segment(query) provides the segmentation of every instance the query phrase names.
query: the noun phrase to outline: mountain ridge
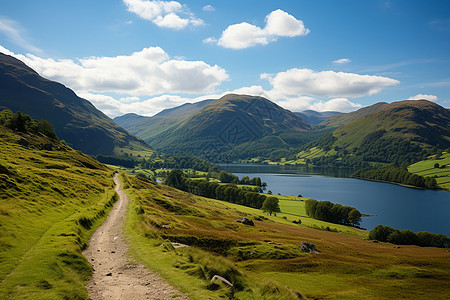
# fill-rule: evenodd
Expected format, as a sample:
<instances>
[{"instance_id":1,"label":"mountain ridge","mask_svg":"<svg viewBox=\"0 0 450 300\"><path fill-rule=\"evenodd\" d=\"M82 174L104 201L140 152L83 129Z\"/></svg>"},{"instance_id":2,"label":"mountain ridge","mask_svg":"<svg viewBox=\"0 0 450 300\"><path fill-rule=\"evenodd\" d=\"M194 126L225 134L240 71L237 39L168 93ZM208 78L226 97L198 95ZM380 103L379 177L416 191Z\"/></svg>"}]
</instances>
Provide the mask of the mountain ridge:
<instances>
[{"instance_id":1,"label":"mountain ridge","mask_svg":"<svg viewBox=\"0 0 450 300\"><path fill-rule=\"evenodd\" d=\"M35 119L44 119L49 121L53 126L58 136L70 145L75 148L89 154L117 154L117 148L137 147L144 149L151 149L144 141L133 136L116 124L108 117L88 101L77 96L72 90L61 84L44 78L21 61L11 56L0 53L0 92L2 96L0 100L0 108L9 109L15 112L20 111L29 115Z\"/></svg>"}]
</instances>

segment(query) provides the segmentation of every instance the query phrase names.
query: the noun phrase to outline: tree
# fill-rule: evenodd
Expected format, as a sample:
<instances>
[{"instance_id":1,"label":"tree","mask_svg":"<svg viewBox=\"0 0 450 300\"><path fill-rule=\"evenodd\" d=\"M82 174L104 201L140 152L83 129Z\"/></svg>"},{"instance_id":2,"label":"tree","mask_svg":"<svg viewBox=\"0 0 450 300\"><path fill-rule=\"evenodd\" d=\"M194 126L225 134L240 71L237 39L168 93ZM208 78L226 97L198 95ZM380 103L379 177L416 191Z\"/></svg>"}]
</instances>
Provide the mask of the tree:
<instances>
[{"instance_id":1,"label":"tree","mask_svg":"<svg viewBox=\"0 0 450 300\"><path fill-rule=\"evenodd\" d=\"M440 167L439 163L435 163L434 166L434 168L439 168Z\"/></svg>"},{"instance_id":2,"label":"tree","mask_svg":"<svg viewBox=\"0 0 450 300\"><path fill-rule=\"evenodd\" d=\"M361 220L361 214L357 209L352 209L348 215L348 219L349 223L354 225L357 226L360 224Z\"/></svg>"},{"instance_id":3,"label":"tree","mask_svg":"<svg viewBox=\"0 0 450 300\"><path fill-rule=\"evenodd\" d=\"M175 169L171 171L170 172L166 178L164 183L169 186L171 186L181 190L186 190L187 187L186 186L185 182L186 178L185 175L182 170L176 169Z\"/></svg>"},{"instance_id":4,"label":"tree","mask_svg":"<svg viewBox=\"0 0 450 300\"><path fill-rule=\"evenodd\" d=\"M276 212L280 212L279 202L278 198L274 197L267 197L265 201L263 202L262 209L264 212L268 212L270 214L268 215L272 215L273 212L276 216Z\"/></svg>"}]
</instances>

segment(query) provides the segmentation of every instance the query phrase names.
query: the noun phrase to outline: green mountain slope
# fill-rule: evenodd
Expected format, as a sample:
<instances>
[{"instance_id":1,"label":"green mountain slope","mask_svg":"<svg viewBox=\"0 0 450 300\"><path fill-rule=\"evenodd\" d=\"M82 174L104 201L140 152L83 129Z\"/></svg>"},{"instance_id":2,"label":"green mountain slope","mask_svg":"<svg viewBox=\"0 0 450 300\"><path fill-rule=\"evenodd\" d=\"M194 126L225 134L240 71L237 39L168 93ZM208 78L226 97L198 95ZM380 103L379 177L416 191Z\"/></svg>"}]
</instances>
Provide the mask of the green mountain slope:
<instances>
[{"instance_id":1,"label":"green mountain slope","mask_svg":"<svg viewBox=\"0 0 450 300\"><path fill-rule=\"evenodd\" d=\"M59 138L63 139L71 146L89 154L118 154L119 149L131 149L135 148L150 151L149 146L139 139L131 135L96 108L88 101L77 96L73 91L59 83L48 80L42 77L22 62L10 56L0 53L0 109L7 108L15 112L20 111L30 115L35 119L44 119L51 122Z\"/></svg>"},{"instance_id":2,"label":"green mountain slope","mask_svg":"<svg viewBox=\"0 0 450 300\"><path fill-rule=\"evenodd\" d=\"M218 153L223 153L231 150L240 144L257 142L268 137L280 137L284 134L291 133L304 133L312 127L308 124L291 112L262 97L230 94L210 103L192 114L168 130L162 132L149 141L153 147L162 151L181 153L190 153L208 155L215 155L216 160ZM248 144L248 149L252 148L252 144Z\"/></svg>"},{"instance_id":3,"label":"green mountain slope","mask_svg":"<svg viewBox=\"0 0 450 300\"><path fill-rule=\"evenodd\" d=\"M434 148L447 149L450 145L450 110L442 107L435 103L424 100L408 100L385 104L377 110L361 117L336 130L331 134L311 143L310 148L321 149L315 156L311 161L317 163L333 164L332 160L345 160L349 158L356 158L365 162L398 163L412 163L426 158ZM308 150L300 152L299 157L306 157L312 151Z\"/></svg>"},{"instance_id":4,"label":"green mountain slope","mask_svg":"<svg viewBox=\"0 0 450 300\"><path fill-rule=\"evenodd\" d=\"M384 102L380 102L374 104L370 106L364 107L356 111L348 113L342 113L332 116L320 123L320 125L334 127L340 127L345 125L358 119L359 118L364 116L370 113L375 112L381 109L388 104Z\"/></svg>"},{"instance_id":5,"label":"green mountain slope","mask_svg":"<svg viewBox=\"0 0 450 300\"><path fill-rule=\"evenodd\" d=\"M91 266L81 253L87 242L90 234L101 222L115 198L112 186L112 171L90 157L69 147L64 143L50 139L40 133L24 132L15 132L0 125L0 277L0 299L88 299L85 285L92 272Z\"/></svg>"},{"instance_id":6,"label":"green mountain slope","mask_svg":"<svg viewBox=\"0 0 450 300\"><path fill-rule=\"evenodd\" d=\"M152 117L146 117L131 113L113 119L120 126L124 128L131 133L141 138L150 143L155 136L165 131L172 130L191 114L197 111L214 100L206 100L195 103L187 103L174 108L164 110Z\"/></svg>"}]
</instances>

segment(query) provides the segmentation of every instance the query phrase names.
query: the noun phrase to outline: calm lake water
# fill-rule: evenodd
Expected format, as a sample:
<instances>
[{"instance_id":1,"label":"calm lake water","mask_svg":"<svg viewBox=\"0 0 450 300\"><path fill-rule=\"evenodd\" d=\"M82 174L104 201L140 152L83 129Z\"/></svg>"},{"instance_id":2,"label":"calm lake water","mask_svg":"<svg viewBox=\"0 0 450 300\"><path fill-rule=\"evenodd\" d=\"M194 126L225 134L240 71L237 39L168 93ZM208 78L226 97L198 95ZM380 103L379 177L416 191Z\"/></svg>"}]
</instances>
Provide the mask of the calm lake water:
<instances>
[{"instance_id":1,"label":"calm lake water","mask_svg":"<svg viewBox=\"0 0 450 300\"><path fill-rule=\"evenodd\" d=\"M370 230L379 224L390 226L399 229L409 229L415 232L420 231L427 231L435 233L440 233L450 236L450 193L442 191L422 190L404 187L392 184L367 181L348 178L352 170L337 170L321 168L298 169L300 168L277 166L260 166L231 164L227 165L221 164L221 168L238 176L260 177L262 181L267 183L267 191L271 190L274 194L298 195L323 201L327 200L332 202L355 207L362 213L376 216L372 217L363 217L361 226Z\"/></svg>"}]
</instances>

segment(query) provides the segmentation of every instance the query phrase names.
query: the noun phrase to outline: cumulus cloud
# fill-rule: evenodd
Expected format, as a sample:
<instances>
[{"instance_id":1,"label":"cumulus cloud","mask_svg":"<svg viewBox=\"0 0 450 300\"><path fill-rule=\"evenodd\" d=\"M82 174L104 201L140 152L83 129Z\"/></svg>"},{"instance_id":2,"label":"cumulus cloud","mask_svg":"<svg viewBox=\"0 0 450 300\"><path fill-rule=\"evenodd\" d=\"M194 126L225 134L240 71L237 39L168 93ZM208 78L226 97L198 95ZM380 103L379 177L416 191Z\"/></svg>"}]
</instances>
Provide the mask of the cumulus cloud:
<instances>
[{"instance_id":1,"label":"cumulus cloud","mask_svg":"<svg viewBox=\"0 0 450 300\"><path fill-rule=\"evenodd\" d=\"M9 51L12 55L24 62L44 77L63 83L78 92L103 93L116 93L131 96L149 96L166 93L171 94L178 93L195 94L212 92L219 85L228 78L228 72L216 65L212 66L202 61L192 61L171 59L167 53L159 47L150 47L128 55L112 57L92 57L77 59L45 59L31 54L23 55L17 55Z\"/></svg>"},{"instance_id":2,"label":"cumulus cloud","mask_svg":"<svg viewBox=\"0 0 450 300\"><path fill-rule=\"evenodd\" d=\"M19 23L13 20L4 17L0 17L0 32L4 34L10 40L15 44L21 47L27 51L34 53L42 53L42 50L35 46L23 37L25 34Z\"/></svg>"},{"instance_id":3,"label":"cumulus cloud","mask_svg":"<svg viewBox=\"0 0 450 300\"><path fill-rule=\"evenodd\" d=\"M351 61L351 60L346 58L343 58L333 61L333 64L341 65L344 64L352 62Z\"/></svg>"},{"instance_id":4,"label":"cumulus cloud","mask_svg":"<svg viewBox=\"0 0 450 300\"><path fill-rule=\"evenodd\" d=\"M196 98L192 99L183 97L176 95L163 95L149 98L145 98L142 100L127 102L122 99L118 100L111 96L91 93L79 93L78 95L83 98L88 100L94 104L94 106L109 116L114 117L129 113L134 113L146 116L151 116L159 112L164 109L178 106L188 102L196 102L204 99L202 98Z\"/></svg>"},{"instance_id":5,"label":"cumulus cloud","mask_svg":"<svg viewBox=\"0 0 450 300\"><path fill-rule=\"evenodd\" d=\"M399 83L399 81L387 77L349 73L330 71L323 71L319 72L309 69L300 69L294 68L289 70L279 73L274 76L269 74L261 74L261 79L267 79L276 91L286 96L306 95L313 96L339 97L343 98L350 97L360 97L377 93L383 88L395 85Z\"/></svg>"},{"instance_id":6,"label":"cumulus cloud","mask_svg":"<svg viewBox=\"0 0 450 300\"><path fill-rule=\"evenodd\" d=\"M162 1L140 0L123 0L129 11L136 14L141 18L152 22L160 27L175 29L180 30L190 25L195 26L199 26L204 24L203 20L197 18L183 5L176 1Z\"/></svg>"},{"instance_id":7,"label":"cumulus cloud","mask_svg":"<svg viewBox=\"0 0 450 300\"><path fill-rule=\"evenodd\" d=\"M422 94L418 94L414 96L413 96L407 99L410 100L425 100L434 101L438 101L438 97L434 95Z\"/></svg>"},{"instance_id":8,"label":"cumulus cloud","mask_svg":"<svg viewBox=\"0 0 450 300\"><path fill-rule=\"evenodd\" d=\"M212 12L210 11L215 11L215 8L211 5L205 5L203 8L204 11L208 11Z\"/></svg>"},{"instance_id":9,"label":"cumulus cloud","mask_svg":"<svg viewBox=\"0 0 450 300\"><path fill-rule=\"evenodd\" d=\"M221 47L233 49L242 49L260 45L266 45L270 42L274 42L280 37L286 37L305 36L311 31L305 27L303 21L297 19L293 16L282 10L279 9L272 12L266 16L265 20L266 26L263 28L244 22L228 26L222 33L221 37L217 40L214 38L205 39L204 42L215 42Z\"/></svg>"},{"instance_id":10,"label":"cumulus cloud","mask_svg":"<svg viewBox=\"0 0 450 300\"><path fill-rule=\"evenodd\" d=\"M320 111L329 111L348 112L352 111L361 107L361 104L354 103L345 98L337 98L326 101L319 101L315 103L314 103L310 106L313 110Z\"/></svg>"}]
</instances>

